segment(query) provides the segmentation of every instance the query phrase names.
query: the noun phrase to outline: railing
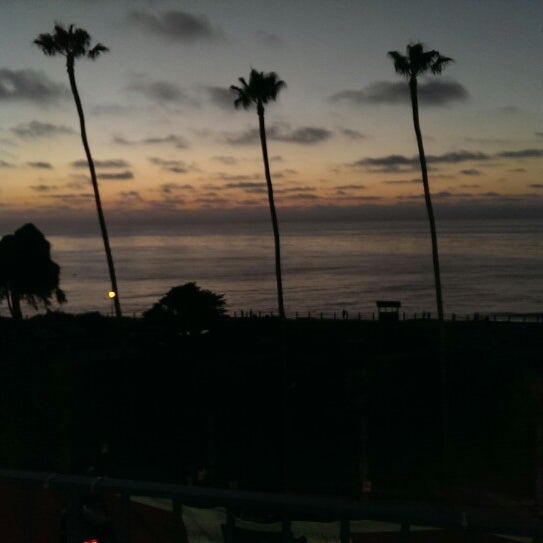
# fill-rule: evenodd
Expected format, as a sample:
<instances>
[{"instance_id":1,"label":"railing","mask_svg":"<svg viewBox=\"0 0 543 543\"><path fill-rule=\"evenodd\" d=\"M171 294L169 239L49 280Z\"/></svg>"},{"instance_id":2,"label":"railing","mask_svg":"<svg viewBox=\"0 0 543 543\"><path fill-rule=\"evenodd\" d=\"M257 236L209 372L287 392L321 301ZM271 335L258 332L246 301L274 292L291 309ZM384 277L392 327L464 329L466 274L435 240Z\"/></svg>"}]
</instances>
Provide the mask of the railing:
<instances>
[{"instance_id":1,"label":"railing","mask_svg":"<svg viewBox=\"0 0 543 543\"><path fill-rule=\"evenodd\" d=\"M97 477L78 476L26 471L0 470L0 483L7 483L18 487L57 490L65 497L65 542L70 543L79 543L83 541L80 526L81 505L86 496L115 492L121 505L119 509L121 529L117 539L121 543L130 543L130 529L129 512L132 497L160 498L170 500L174 522L170 541L187 543L182 521L183 505L208 508L221 507L226 508L226 524L223 536L227 543L235 543L236 523L240 513L272 514L281 521L281 538L277 541L292 542L291 522L295 520L327 521L334 520L341 521L337 541L349 543L351 522L363 520L393 523L399 525L398 536L402 541L408 541L412 527L428 527L456 532L463 537L484 534L497 534L515 537L529 537L536 543L540 543L543 535L543 519L507 515L503 513L439 507L430 505L392 504L339 500L313 496L299 496L217 489ZM26 523L32 523L31 511L22 511ZM29 535L20 542L41 541L45 538L33 538ZM0 523L3 514L0 510Z\"/></svg>"},{"instance_id":2,"label":"railing","mask_svg":"<svg viewBox=\"0 0 543 543\"><path fill-rule=\"evenodd\" d=\"M509 322L524 323L543 323L543 313L509 313L503 312L497 313L493 313L475 312L477 313L451 313L445 315L445 320L450 321L457 321L461 322L474 321ZM362 312L341 310L323 312L313 311L295 312L287 315L288 318L299 320L330 320L337 321L341 320L346 321L374 321L378 320L379 316L377 312ZM244 310L234 311L230 316L234 318L267 318L278 316L272 312L255 311L251 310ZM398 320L436 320L436 315L430 312L399 312L398 316Z\"/></svg>"}]
</instances>

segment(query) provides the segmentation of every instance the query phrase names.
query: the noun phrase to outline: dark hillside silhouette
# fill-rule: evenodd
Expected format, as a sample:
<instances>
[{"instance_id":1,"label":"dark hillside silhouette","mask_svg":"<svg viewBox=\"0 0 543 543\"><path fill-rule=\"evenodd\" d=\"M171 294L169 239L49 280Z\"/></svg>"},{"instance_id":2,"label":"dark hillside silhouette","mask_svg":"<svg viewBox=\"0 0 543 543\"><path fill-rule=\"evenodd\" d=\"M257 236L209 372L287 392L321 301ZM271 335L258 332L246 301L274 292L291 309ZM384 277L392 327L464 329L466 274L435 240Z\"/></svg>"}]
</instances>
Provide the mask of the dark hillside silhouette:
<instances>
[{"instance_id":1,"label":"dark hillside silhouette","mask_svg":"<svg viewBox=\"0 0 543 543\"><path fill-rule=\"evenodd\" d=\"M59 287L60 266L51 260L49 243L41 232L33 224L29 223L16 230L14 234L4 236L0 241L0 300L6 299L13 319L22 319L21 300L24 300L36 310L41 303L48 309L53 298L60 304L66 301L64 293Z\"/></svg>"},{"instance_id":2,"label":"dark hillside silhouette","mask_svg":"<svg viewBox=\"0 0 543 543\"><path fill-rule=\"evenodd\" d=\"M427 212L430 225L433 261L438 318L443 322L444 315L438 250L437 235L428 179L427 167L419 119L417 77L430 71L434 75L440 74L445 66L454 59L443 56L436 50L425 51L422 43L415 43L407 46L407 55L405 56L396 51L392 51L387 54L393 59L396 72L408 79L412 107L414 127L417 140Z\"/></svg>"},{"instance_id":3,"label":"dark hillside silhouette","mask_svg":"<svg viewBox=\"0 0 543 543\"><path fill-rule=\"evenodd\" d=\"M34 40L34 44L41 48L44 54L50 56L63 55L66 59L66 66L72 91L78 114L80 123L81 136L89 168L95 199L100 226L104 244L111 282L111 290L116 294L113 298L116 316L121 317L121 309L116 277L110 244L101 202L95 168L87 137L84 113L75 78L75 60L81 57L87 57L94 61L102 52L107 52L108 48L100 43L90 48L90 36L85 30L70 25L67 30L60 24L55 24L53 34L43 33Z\"/></svg>"},{"instance_id":4,"label":"dark hillside silhouette","mask_svg":"<svg viewBox=\"0 0 543 543\"><path fill-rule=\"evenodd\" d=\"M278 79L278 75L274 72L264 73L252 69L250 73L249 82L240 76L241 87L232 85L230 89L237 94L234 104L236 108L240 106L247 109L256 104L259 121L259 129L264 165L270 211L274 236L275 250L275 264L278 304L278 311L281 319L285 318L283 295L279 229L274 200L273 189L270 171L267 147L264 112L265 112L264 104L276 100L278 94L287 84L283 81Z\"/></svg>"}]
</instances>

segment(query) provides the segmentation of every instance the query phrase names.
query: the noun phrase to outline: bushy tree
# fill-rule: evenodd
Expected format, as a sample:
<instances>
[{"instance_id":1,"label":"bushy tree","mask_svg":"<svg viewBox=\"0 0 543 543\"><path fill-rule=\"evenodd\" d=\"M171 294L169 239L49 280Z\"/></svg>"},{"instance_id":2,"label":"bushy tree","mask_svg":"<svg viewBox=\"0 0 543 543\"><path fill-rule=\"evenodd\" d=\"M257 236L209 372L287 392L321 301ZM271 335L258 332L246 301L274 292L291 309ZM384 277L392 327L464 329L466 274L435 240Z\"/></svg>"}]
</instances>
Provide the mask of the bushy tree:
<instances>
[{"instance_id":1,"label":"bushy tree","mask_svg":"<svg viewBox=\"0 0 543 543\"><path fill-rule=\"evenodd\" d=\"M35 225L27 223L12 234L4 236L0 241L0 300L6 299L13 318L22 319L21 300L25 301L35 309L42 305L48 308L53 299L60 303L67 301L64 292L59 288L60 266L51 260L50 244L42 233Z\"/></svg>"},{"instance_id":2,"label":"bushy tree","mask_svg":"<svg viewBox=\"0 0 543 543\"><path fill-rule=\"evenodd\" d=\"M194 282L190 282L183 285L174 287L147 311L142 315L145 319L153 321L174 323L180 330L192 333L198 333L205 329L211 329L225 314L225 304L224 295L215 293L209 290L202 289Z\"/></svg>"}]
</instances>

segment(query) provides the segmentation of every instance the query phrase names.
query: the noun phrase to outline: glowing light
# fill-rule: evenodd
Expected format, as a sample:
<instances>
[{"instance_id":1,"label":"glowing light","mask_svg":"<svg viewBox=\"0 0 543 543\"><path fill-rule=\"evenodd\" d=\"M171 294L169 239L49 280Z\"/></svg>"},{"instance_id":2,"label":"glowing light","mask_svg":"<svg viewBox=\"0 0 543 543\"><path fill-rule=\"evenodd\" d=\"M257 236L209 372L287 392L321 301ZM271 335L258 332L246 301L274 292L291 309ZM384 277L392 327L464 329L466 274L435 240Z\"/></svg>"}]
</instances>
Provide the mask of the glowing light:
<instances>
[{"instance_id":1,"label":"glowing light","mask_svg":"<svg viewBox=\"0 0 543 543\"><path fill-rule=\"evenodd\" d=\"M108 293L108 297L111 299L115 298L116 296L116 292L114 291L109 291Z\"/></svg>"}]
</instances>

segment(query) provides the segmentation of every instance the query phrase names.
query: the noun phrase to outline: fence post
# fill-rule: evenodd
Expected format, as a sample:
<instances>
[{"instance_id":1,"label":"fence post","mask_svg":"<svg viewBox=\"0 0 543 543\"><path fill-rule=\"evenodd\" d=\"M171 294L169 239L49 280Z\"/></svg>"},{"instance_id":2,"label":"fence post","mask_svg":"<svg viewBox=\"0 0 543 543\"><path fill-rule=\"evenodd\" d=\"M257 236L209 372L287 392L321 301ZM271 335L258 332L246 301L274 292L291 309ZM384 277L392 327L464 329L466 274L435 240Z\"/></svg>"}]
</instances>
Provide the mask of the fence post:
<instances>
[{"instance_id":1,"label":"fence post","mask_svg":"<svg viewBox=\"0 0 543 543\"><path fill-rule=\"evenodd\" d=\"M130 543L130 514L131 510L130 503L130 495L126 492L121 493L121 516L120 537L119 539L121 543Z\"/></svg>"},{"instance_id":2,"label":"fence post","mask_svg":"<svg viewBox=\"0 0 543 543\"><path fill-rule=\"evenodd\" d=\"M77 488L74 487L69 489L66 496L68 501L66 509L65 530L66 528L66 539L67 543L80 543L82 540L80 532L80 520L82 500L79 492Z\"/></svg>"},{"instance_id":3,"label":"fence post","mask_svg":"<svg viewBox=\"0 0 543 543\"><path fill-rule=\"evenodd\" d=\"M173 542L178 543L183 543L185 540L183 531L182 510L182 505L179 499L173 499L172 502L173 524L173 531L172 538Z\"/></svg>"},{"instance_id":4,"label":"fence post","mask_svg":"<svg viewBox=\"0 0 543 543\"><path fill-rule=\"evenodd\" d=\"M402 522L401 527L401 539L403 543L407 543L410 539L410 524L407 522Z\"/></svg>"},{"instance_id":5,"label":"fence post","mask_svg":"<svg viewBox=\"0 0 543 543\"><path fill-rule=\"evenodd\" d=\"M291 529L291 525L290 520L286 511L283 512L282 521L282 543L290 543L292 539Z\"/></svg>"},{"instance_id":6,"label":"fence post","mask_svg":"<svg viewBox=\"0 0 543 543\"><path fill-rule=\"evenodd\" d=\"M234 536L236 521L234 512L232 508L227 508L227 519L225 531L225 543L234 543Z\"/></svg>"},{"instance_id":7,"label":"fence post","mask_svg":"<svg viewBox=\"0 0 543 543\"><path fill-rule=\"evenodd\" d=\"M340 543L349 543L350 539L350 521L347 519L343 519L341 520L340 529Z\"/></svg>"}]
</instances>

